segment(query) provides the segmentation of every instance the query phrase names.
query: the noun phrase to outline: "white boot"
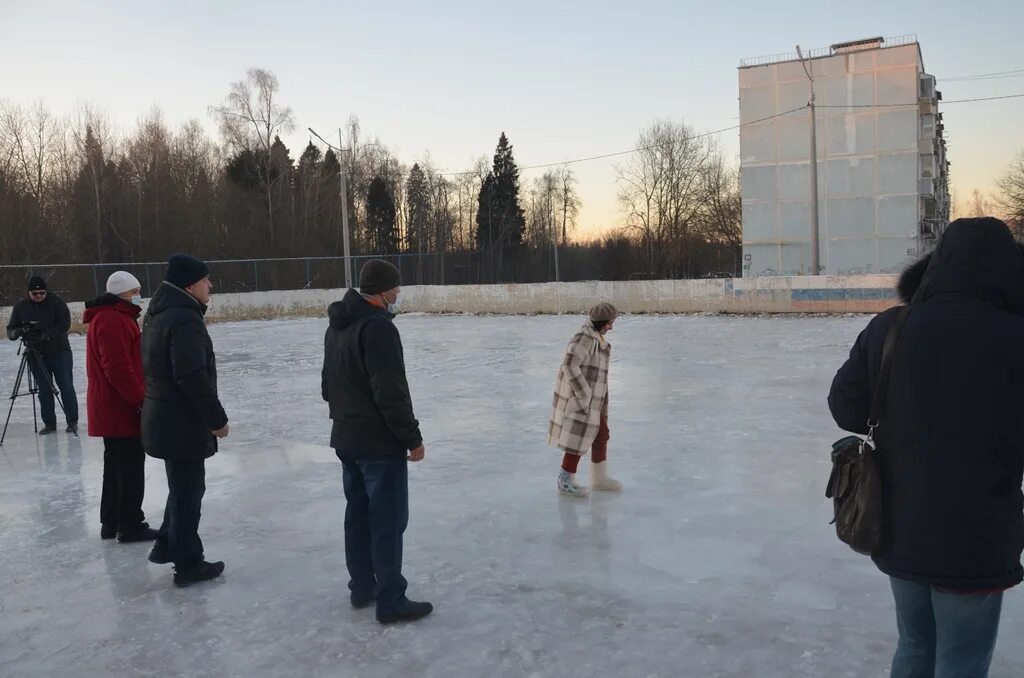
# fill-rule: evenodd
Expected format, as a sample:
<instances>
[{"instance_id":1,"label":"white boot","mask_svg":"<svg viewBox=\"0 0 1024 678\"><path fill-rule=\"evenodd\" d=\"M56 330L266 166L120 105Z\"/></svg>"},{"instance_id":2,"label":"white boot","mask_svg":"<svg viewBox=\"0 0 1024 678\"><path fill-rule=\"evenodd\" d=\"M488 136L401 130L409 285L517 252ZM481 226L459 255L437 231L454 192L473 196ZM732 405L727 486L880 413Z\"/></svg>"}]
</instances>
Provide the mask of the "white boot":
<instances>
[{"instance_id":1,"label":"white boot","mask_svg":"<svg viewBox=\"0 0 1024 678\"><path fill-rule=\"evenodd\" d=\"M623 488L622 483L615 479L607 476L607 462L591 463L592 473L592 486L595 491L621 492Z\"/></svg>"},{"instance_id":2,"label":"white boot","mask_svg":"<svg viewBox=\"0 0 1024 678\"><path fill-rule=\"evenodd\" d=\"M581 498L588 496L588 487L577 484L575 480L575 474L571 474L563 469L560 469L558 477L557 486L560 493L569 496Z\"/></svg>"}]
</instances>

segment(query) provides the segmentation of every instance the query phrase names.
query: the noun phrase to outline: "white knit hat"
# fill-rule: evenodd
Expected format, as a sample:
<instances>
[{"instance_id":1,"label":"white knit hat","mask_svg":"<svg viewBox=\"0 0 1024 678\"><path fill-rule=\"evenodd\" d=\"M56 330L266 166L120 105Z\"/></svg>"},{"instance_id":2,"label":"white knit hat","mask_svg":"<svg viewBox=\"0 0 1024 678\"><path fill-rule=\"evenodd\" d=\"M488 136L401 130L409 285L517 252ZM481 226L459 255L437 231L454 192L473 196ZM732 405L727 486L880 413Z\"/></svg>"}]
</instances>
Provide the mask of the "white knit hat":
<instances>
[{"instance_id":1,"label":"white knit hat","mask_svg":"<svg viewBox=\"0 0 1024 678\"><path fill-rule=\"evenodd\" d=\"M135 276L125 271L118 271L109 276L105 287L108 294L120 295L132 290L141 288L141 284Z\"/></svg>"}]
</instances>

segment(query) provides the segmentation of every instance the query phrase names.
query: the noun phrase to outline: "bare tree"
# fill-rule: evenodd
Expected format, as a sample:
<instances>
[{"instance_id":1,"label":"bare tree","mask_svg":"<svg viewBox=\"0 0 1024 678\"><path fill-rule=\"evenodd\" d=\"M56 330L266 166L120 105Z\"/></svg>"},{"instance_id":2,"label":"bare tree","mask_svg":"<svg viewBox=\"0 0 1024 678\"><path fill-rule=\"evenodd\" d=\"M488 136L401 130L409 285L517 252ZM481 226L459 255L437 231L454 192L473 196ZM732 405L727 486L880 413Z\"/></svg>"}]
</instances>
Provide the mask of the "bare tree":
<instances>
[{"instance_id":1,"label":"bare tree","mask_svg":"<svg viewBox=\"0 0 1024 678\"><path fill-rule=\"evenodd\" d=\"M657 121L639 134L636 152L625 166L618 168L619 198L629 230L640 238L646 249L650 275L676 274L676 265L685 264L687 242L696 217L703 205L707 165L716 151L706 137L698 136L687 124L668 121Z\"/></svg>"},{"instance_id":2,"label":"bare tree","mask_svg":"<svg viewBox=\"0 0 1024 678\"><path fill-rule=\"evenodd\" d=\"M568 245L568 233L575 228L577 218L582 205L577 188L577 179L572 169L565 165L557 170L556 175L558 183L558 200L561 212L561 246Z\"/></svg>"},{"instance_id":3,"label":"bare tree","mask_svg":"<svg viewBox=\"0 0 1024 678\"><path fill-rule=\"evenodd\" d=\"M274 245L274 226L273 187L281 178L275 170L271 149L276 137L292 131L295 126L292 108L282 106L275 100L279 90L279 81L272 72L258 68L250 68L247 73L247 79L233 83L223 105L211 107L210 111L218 117L220 128L227 145L233 152L249 154L255 172L264 190L267 204L268 230L270 245Z\"/></svg>"},{"instance_id":4,"label":"bare tree","mask_svg":"<svg viewBox=\"0 0 1024 678\"><path fill-rule=\"evenodd\" d=\"M1016 235L1021 238L1021 230L1024 230L1024 151L1021 151L997 182L999 193L994 200L1003 213L1006 219L1014 221L1018 230Z\"/></svg>"}]
</instances>

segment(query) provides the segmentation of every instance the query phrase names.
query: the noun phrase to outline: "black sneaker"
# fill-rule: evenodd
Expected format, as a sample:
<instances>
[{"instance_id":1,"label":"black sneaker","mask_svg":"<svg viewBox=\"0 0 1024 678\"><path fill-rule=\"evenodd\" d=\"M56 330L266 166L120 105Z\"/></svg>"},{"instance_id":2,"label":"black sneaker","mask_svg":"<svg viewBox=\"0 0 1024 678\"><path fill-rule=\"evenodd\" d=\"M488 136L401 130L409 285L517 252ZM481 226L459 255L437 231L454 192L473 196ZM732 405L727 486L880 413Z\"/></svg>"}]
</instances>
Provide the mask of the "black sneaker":
<instances>
[{"instance_id":1,"label":"black sneaker","mask_svg":"<svg viewBox=\"0 0 1024 678\"><path fill-rule=\"evenodd\" d=\"M51 434L57 431L55 426L45 426L39 431L38 435L42 436Z\"/></svg>"},{"instance_id":2,"label":"black sneaker","mask_svg":"<svg viewBox=\"0 0 1024 678\"><path fill-rule=\"evenodd\" d=\"M225 568L224 563L220 561L211 563L203 561L196 566L187 570L175 571L174 578L174 585L180 588L193 584L213 579L221 575Z\"/></svg>"},{"instance_id":3,"label":"black sneaker","mask_svg":"<svg viewBox=\"0 0 1024 678\"><path fill-rule=\"evenodd\" d=\"M77 435L78 433L78 426L77 422L75 423L70 423L67 425L66 432L71 433Z\"/></svg>"},{"instance_id":4,"label":"black sneaker","mask_svg":"<svg viewBox=\"0 0 1024 678\"><path fill-rule=\"evenodd\" d=\"M421 619L432 613L433 607L431 603L425 602L415 602L404 598L396 607L390 610L383 611L378 608L376 615L377 621L382 624L391 624L401 622L409 622Z\"/></svg>"},{"instance_id":5,"label":"black sneaker","mask_svg":"<svg viewBox=\"0 0 1024 678\"><path fill-rule=\"evenodd\" d=\"M169 548L166 543L158 540L154 544L148 557L149 562L161 565L171 563L172 560Z\"/></svg>"},{"instance_id":6,"label":"black sneaker","mask_svg":"<svg viewBox=\"0 0 1024 678\"><path fill-rule=\"evenodd\" d=\"M351 593L350 598L351 607L358 610L364 609L373 604L375 597L372 591L368 593Z\"/></svg>"},{"instance_id":7,"label":"black sneaker","mask_svg":"<svg viewBox=\"0 0 1024 678\"><path fill-rule=\"evenodd\" d=\"M144 523L133 529L116 533L118 543L133 543L155 541L159 535L158 531L150 527Z\"/></svg>"},{"instance_id":8,"label":"black sneaker","mask_svg":"<svg viewBox=\"0 0 1024 678\"><path fill-rule=\"evenodd\" d=\"M105 525L101 525L101 531L100 535L102 540L107 540L114 539L117 535L117 531L115 526Z\"/></svg>"}]
</instances>

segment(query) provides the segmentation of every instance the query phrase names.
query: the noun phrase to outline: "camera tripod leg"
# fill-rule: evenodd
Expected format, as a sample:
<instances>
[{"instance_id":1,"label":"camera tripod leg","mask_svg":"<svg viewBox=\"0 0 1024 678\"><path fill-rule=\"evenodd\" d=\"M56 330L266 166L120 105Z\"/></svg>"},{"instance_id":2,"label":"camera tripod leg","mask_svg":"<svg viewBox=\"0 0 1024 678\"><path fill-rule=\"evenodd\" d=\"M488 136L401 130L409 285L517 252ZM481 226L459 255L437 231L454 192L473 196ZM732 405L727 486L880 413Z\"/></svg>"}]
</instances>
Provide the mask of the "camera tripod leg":
<instances>
[{"instance_id":1,"label":"camera tripod leg","mask_svg":"<svg viewBox=\"0 0 1024 678\"><path fill-rule=\"evenodd\" d=\"M2 434L0 437L0 447L4 442L11 418L15 401L21 395L20 390L22 381L27 368L27 353L22 358L16 378L10 399L10 404ZM38 432L35 413L35 400L33 396L33 419L36 432ZM30 398L33 394L32 387L32 377L30 369L29 372L29 378Z\"/></svg>"}]
</instances>

